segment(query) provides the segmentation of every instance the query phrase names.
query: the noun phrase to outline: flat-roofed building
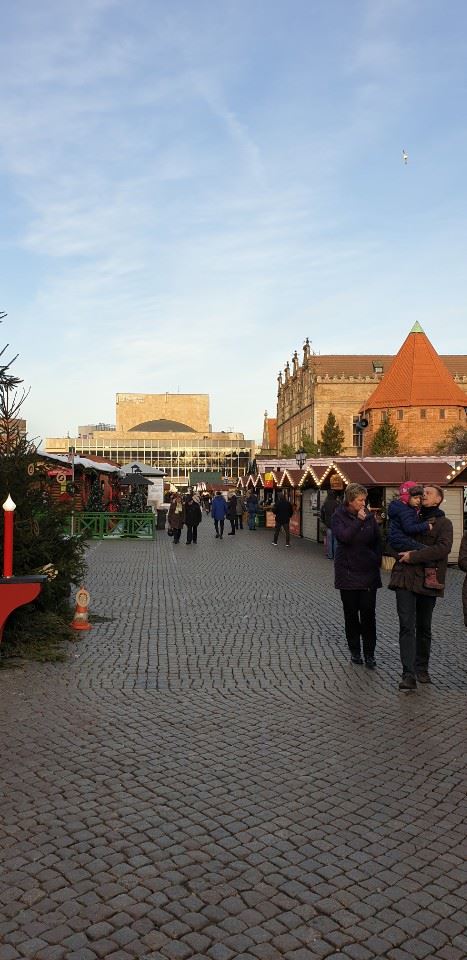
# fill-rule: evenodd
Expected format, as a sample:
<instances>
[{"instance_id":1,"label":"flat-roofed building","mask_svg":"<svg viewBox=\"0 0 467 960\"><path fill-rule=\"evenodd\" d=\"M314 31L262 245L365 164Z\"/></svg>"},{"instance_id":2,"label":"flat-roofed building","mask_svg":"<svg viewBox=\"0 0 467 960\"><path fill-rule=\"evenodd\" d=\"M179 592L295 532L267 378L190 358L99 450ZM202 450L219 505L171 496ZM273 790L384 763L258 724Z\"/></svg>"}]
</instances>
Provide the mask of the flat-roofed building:
<instances>
[{"instance_id":1,"label":"flat-roofed building","mask_svg":"<svg viewBox=\"0 0 467 960\"><path fill-rule=\"evenodd\" d=\"M101 429L102 424L81 427L76 438L46 438L45 447L49 453L68 453L70 446L81 455L98 455L122 464L137 460L155 468L164 470L165 476L177 486L187 486L192 471L221 471L222 475L233 478L245 475L255 454L255 442L246 440L242 432L212 432L209 422L209 396L205 394L127 394L119 393L116 402L116 425Z\"/></svg>"}]
</instances>

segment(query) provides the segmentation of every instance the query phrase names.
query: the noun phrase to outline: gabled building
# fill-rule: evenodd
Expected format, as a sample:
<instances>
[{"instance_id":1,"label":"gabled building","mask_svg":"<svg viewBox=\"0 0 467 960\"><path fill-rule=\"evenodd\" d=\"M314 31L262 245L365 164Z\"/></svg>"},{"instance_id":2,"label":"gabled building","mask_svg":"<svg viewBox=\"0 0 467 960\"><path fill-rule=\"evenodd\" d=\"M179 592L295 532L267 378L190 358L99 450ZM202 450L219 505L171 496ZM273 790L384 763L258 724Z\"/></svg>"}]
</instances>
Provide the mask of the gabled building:
<instances>
[{"instance_id":1,"label":"gabled building","mask_svg":"<svg viewBox=\"0 0 467 960\"><path fill-rule=\"evenodd\" d=\"M277 418L270 418L267 411L265 411L264 418L262 443L260 455L269 456L276 456L278 452L277 445Z\"/></svg>"},{"instance_id":2,"label":"gabled building","mask_svg":"<svg viewBox=\"0 0 467 960\"><path fill-rule=\"evenodd\" d=\"M467 394L454 380L446 365L436 351L417 321L408 335L385 376L362 407L361 411L369 423L365 433L365 448L369 452L375 435L384 420L390 418L398 433L399 454L406 455L433 453L437 444L454 425L466 425Z\"/></svg>"},{"instance_id":3,"label":"gabled building","mask_svg":"<svg viewBox=\"0 0 467 960\"><path fill-rule=\"evenodd\" d=\"M344 431L345 443L343 456L361 456L362 433L356 428L362 411L379 385L384 383L395 360L395 356L376 353L360 355L321 355L313 351L307 338L303 348L303 357L300 361L297 351L278 376L277 421L277 444L279 457L285 444L297 450L304 432L319 444L321 433L330 411L334 413L339 427ZM467 355L444 355L438 358L448 372L452 382L464 396L467 406ZM440 440L454 420L449 419L446 423L439 417L439 431L433 433ZM364 436L364 451L370 451L368 429ZM429 449L433 449L434 440Z\"/></svg>"}]
</instances>

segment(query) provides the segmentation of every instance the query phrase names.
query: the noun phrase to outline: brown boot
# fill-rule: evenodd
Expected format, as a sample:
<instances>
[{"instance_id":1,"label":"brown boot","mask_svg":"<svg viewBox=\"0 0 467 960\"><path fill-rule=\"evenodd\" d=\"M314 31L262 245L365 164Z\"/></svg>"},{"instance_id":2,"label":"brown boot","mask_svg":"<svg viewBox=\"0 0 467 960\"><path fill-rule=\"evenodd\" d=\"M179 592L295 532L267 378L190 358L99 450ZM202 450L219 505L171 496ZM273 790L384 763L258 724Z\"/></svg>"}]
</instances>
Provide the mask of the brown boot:
<instances>
[{"instance_id":1,"label":"brown boot","mask_svg":"<svg viewBox=\"0 0 467 960\"><path fill-rule=\"evenodd\" d=\"M437 578L437 572L436 568L425 568L424 584L425 588L437 590L444 590L444 584L439 582Z\"/></svg>"}]
</instances>

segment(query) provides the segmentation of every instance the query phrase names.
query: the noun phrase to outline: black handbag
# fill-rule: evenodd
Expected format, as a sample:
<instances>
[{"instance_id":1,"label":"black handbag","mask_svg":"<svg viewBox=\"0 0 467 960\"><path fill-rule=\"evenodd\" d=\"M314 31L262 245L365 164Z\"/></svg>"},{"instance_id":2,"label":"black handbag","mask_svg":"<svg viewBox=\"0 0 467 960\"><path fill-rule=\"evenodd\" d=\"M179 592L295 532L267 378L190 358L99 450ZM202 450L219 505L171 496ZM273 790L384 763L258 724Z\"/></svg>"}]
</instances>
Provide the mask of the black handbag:
<instances>
[{"instance_id":1,"label":"black handbag","mask_svg":"<svg viewBox=\"0 0 467 960\"><path fill-rule=\"evenodd\" d=\"M169 526L167 530L168 536L172 537L174 533L173 529L170 527Z\"/></svg>"}]
</instances>

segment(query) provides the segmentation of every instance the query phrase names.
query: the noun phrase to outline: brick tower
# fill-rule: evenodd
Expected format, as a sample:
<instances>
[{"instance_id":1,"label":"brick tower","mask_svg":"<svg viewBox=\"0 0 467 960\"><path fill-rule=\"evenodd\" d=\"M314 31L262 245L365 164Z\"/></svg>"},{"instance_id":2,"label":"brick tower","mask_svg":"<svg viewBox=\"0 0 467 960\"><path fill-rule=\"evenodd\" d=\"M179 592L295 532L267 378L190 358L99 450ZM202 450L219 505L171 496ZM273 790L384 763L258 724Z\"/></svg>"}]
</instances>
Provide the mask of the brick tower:
<instances>
[{"instance_id":1,"label":"brick tower","mask_svg":"<svg viewBox=\"0 0 467 960\"><path fill-rule=\"evenodd\" d=\"M385 375L367 401L361 412L370 422L365 434L365 452L370 455L373 437L387 415L398 430L399 453L403 455L433 453L437 444L454 425L466 425L467 395L456 383L418 322L413 327Z\"/></svg>"}]
</instances>

